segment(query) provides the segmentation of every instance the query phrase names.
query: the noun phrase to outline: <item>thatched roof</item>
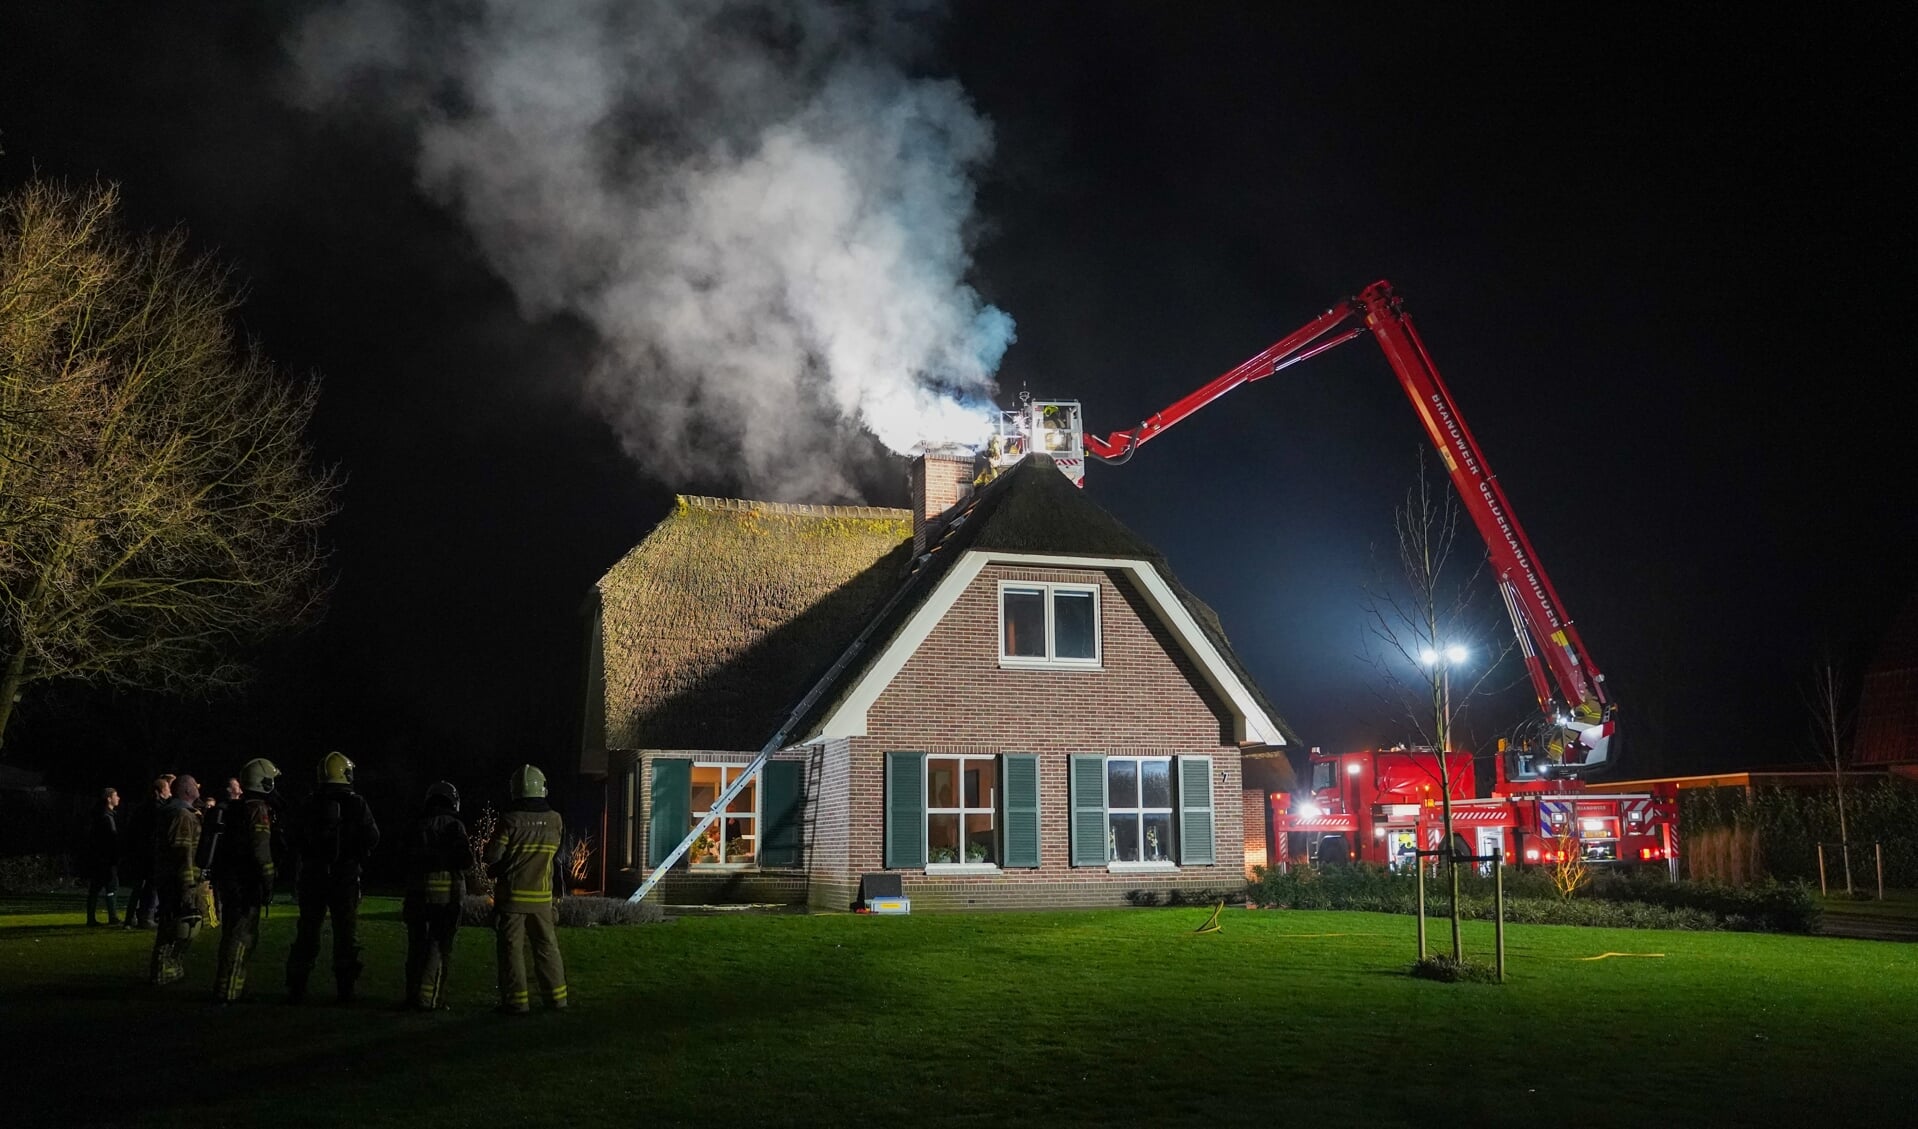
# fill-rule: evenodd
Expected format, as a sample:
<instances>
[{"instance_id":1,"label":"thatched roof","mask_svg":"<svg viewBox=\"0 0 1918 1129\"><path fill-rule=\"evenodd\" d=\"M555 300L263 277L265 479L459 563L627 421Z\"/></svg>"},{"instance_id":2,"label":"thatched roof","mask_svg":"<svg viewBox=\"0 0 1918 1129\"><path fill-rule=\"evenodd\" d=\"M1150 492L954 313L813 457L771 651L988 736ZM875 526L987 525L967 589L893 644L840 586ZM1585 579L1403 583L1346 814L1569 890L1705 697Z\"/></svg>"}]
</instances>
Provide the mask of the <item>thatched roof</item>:
<instances>
[{"instance_id":1,"label":"thatched roof","mask_svg":"<svg viewBox=\"0 0 1918 1129\"><path fill-rule=\"evenodd\" d=\"M1147 561L1167 582L1239 679L1292 743L1297 742L1233 652L1215 613L1177 582L1159 553L1085 496L1044 455L1034 455L971 495L924 559L912 561L911 511L860 507L805 506L690 497L597 583L606 749L697 749L755 751L775 735L811 689L830 671L833 678L786 736L800 740L826 717L965 552L972 549Z\"/></svg>"},{"instance_id":2,"label":"thatched roof","mask_svg":"<svg viewBox=\"0 0 1918 1129\"><path fill-rule=\"evenodd\" d=\"M1217 614L1176 579L1161 553L1119 522L1058 471L1050 457L1035 453L1005 472L966 500L912 577L913 590L891 607L868 643L796 729L802 733L828 716L866 669L937 586L939 580L969 550L1028 553L1148 561L1164 579L1239 680L1292 745L1298 744L1295 734L1268 701L1230 645Z\"/></svg>"},{"instance_id":3,"label":"thatched roof","mask_svg":"<svg viewBox=\"0 0 1918 1129\"><path fill-rule=\"evenodd\" d=\"M865 507L807 506L681 496L673 512L599 581L600 659L604 678L605 748L677 748L756 750L906 576L911 548L911 514L906 510Z\"/></svg>"}]
</instances>

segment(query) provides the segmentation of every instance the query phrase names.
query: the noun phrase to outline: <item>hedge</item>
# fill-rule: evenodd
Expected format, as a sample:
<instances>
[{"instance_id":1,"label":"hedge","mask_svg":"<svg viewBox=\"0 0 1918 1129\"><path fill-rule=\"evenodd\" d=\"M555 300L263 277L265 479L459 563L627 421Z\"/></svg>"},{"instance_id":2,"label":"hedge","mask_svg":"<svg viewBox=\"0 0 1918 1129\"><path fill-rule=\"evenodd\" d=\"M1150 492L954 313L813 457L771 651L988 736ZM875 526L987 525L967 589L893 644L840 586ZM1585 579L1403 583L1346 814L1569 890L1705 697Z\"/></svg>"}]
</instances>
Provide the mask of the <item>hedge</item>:
<instances>
[{"instance_id":1,"label":"hedge","mask_svg":"<svg viewBox=\"0 0 1918 1129\"><path fill-rule=\"evenodd\" d=\"M1720 788L1685 789L1680 794L1681 859L1690 856L1686 845L1722 831L1755 837L1758 847L1759 869L1777 881L1799 880L1816 883L1818 875L1816 843L1836 844L1840 838L1836 794L1833 788ZM1886 887L1918 888L1918 783L1893 777L1866 784L1852 784L1846 788L1846 813L1852 848L1854 884L1871 887L1876 881L1872 842L1883 845ZM1842 869L1837 849L1826 847L1828 881L1842 887Z\"/></svg>"},{"instance_id":2,"label":"hedge","mask_svg":"<svg viewBox=\"0 0 1918 1129\"><path fill-rule=\"evenodd\" d=\"M1543 872L1509 872L1506 879L1506 920L1523 924L1565 924L1634 928L1815 932L1822 910L1809 888L1800 883L1736 887L1690 881L1673 883L1651 876L1601 875L1571 899L1560 898ZM1247 896L1257 905L1276 908L1361 910L1410 914L1416 911L1416 881L1414 875L1364 864L1329 868L1295 867L1286 872L1257 868ZM1496 911L1492 879L1461 873L1460 915L1469 919L1491 920ZM1427 915L1443 915L1447 909L1447 884L1440 878L1427 878Z\"/></svg>"}]
</instances>

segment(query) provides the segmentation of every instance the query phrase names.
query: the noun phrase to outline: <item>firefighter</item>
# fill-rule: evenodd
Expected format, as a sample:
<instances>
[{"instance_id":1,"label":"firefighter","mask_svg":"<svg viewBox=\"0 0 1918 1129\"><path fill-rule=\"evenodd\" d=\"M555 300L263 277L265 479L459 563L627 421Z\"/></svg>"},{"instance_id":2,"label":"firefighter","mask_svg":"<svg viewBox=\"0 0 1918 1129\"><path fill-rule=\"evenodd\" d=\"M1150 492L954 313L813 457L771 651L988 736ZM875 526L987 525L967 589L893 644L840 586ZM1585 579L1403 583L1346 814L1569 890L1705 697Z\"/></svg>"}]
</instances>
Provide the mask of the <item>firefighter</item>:
<instances>
[{"instance_id":1,"label":"firefighter","mask_svg":"<svg viewBox=\"0 0 1918 1129\"><path fill-rule=\"evenodd\" d=\"M527 1014L530 1009L523 949L530 941L535 972L547 1007L557 1010L568 1007L568 989L556 933L555 872L564 830L562 818L548 805L546 779L538 768L525 764L513 773L509 787L512 802L483 851L487 872L494 880L495 917L501 1014Z\"/></svg>"},{"instance_id":2,"label":"firefighter","mask_svg":"<svg viewBox=\"0 0 1918 1129\"><path fill-rule=\"evenodd\" d=\"M221 907L221 940L215 986L215 1001L223 1005L243 1001L248 960L257 943L262 909L270 900L276 876L274 857L275 835L274 787L281 771L268 759L256 758L243 765L238 780L242 795L222 806L225 843L213 859L214 880Z\"/></svg>"},{"instance_id":3,"label":"firefighter","mask_svg":"<svg viewBox=\"0 0 1918 1129\"><path fill-rule=\"evenodd\" d=\"M461 918L466 873L475 863L466 827L458 817L460 798L455 785L441 780L428 788L420 817L409 831L406 840L406 885L403 915L408 934L404 1010L429 1011L447 1006L446 994L452 949Z\"/></svg>"},{"instance_id":4,"label":"firefighter","mask_svg":"<svg viewBox=\"0 0 1918 1129\"><path fill-rule=\"evenodd\" d=\"M203 879L197 861L202 818L195 805L200 796L197 781L190 775L180 775L172 781L170 798L156 812L151 877L157 892L156 932L150 965L150 981L158 987L185 978L185 958L202 922L201 884Z\"/></svg>"},{"instance_id":5,"label":"firefighter","mask_svg":"<svg viewBox=\"0 0 1918 1129\"><path fill-rule=\"evenodd\" d=\"M363 968L357 938L357 915L362 867L379 842L379 830L367 802L352 789L354 763L337 750L324 756L317 771L320 789L306 802L294 824L301 869L298 894L299 916L296 935L286 966L288 1002L296 1004L304 1001L308 980L319 953L320 931L329 912L332 918L333 968L339 1003L353 1002L356 981Z\"/></svg>"}]
</instances>

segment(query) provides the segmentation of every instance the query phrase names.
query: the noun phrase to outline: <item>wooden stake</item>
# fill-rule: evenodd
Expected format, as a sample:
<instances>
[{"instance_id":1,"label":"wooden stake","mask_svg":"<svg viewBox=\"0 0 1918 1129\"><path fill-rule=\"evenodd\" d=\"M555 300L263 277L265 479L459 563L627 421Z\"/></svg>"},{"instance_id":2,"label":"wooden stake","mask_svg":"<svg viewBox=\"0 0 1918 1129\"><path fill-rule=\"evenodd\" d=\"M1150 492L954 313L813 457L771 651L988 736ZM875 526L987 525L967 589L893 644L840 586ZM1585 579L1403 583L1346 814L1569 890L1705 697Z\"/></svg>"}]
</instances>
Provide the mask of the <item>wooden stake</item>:
<instances>
[{"instance_id":1,"label":"wooden stake","mask_svg":"<svg viewBox=\"0 0 1918 1129\"><path fill-rule=\"evenodd\" d=\"M1418 960L1422 961L1426 958L1427 948L1427 934L1425 896L1424 858L1415 852L1414 859L1414 866L1416 874L1417 928Z\"/></svg>"},{"instance_id":2,"label":"wooden stake","mask_svg":"<svg viewBox=\"0 0 1918 1129\"><path fill-rule=\"evenodd\" d=\"M1818 868L1820 880L1821 896L1827 895L1826 868L1822 841L1816 844Z\"/></svg>"},{"instance_id":3,"label":"wooden stake","mask_svg":"<svg viewBox=\"0 0 1918 1129\"><path fill-rule=\"evenodd\" d=\"M1876 857L1878 900L1882 901L1885 899L1884 888L1882 852L1882 842L1875 842L1874 847Z\"/></svg>"},{"instance_id":4,"label":"wooden stake","mask_svg":"<svg viewBox=\"0 0 1918 1129\"><path fill-rule=\"evenodd\" d=\"M1496 974L1499 982L1503 984L1505 977L1504 910L1503 881L1503 858L1501 850L1495 849L1492 856L1495 876L1495 900L1496 904L1495 921Z\"/></svg>"}]
</instances>

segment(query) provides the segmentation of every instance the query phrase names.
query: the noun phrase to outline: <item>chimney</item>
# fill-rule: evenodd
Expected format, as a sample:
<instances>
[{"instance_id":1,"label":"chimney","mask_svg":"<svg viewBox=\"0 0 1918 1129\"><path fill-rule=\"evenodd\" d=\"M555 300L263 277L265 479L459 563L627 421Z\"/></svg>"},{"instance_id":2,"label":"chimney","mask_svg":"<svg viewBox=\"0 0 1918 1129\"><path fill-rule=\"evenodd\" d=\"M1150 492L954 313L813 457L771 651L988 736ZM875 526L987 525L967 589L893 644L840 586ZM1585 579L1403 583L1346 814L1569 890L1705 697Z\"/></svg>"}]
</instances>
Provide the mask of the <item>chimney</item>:
<instances>
[{"instance_id":1,"label":"chimney","mask_svg":"<svg viewBox=\"0 0 1918 1129\"><path fill-rule=\"evenodd\" d=\"M936 539L945 520L960 503L971 494L976 455L964 447L929 449L914 458L909 469L913 512L914 556L923 554Z\"/></svg>"}]
</instances>

